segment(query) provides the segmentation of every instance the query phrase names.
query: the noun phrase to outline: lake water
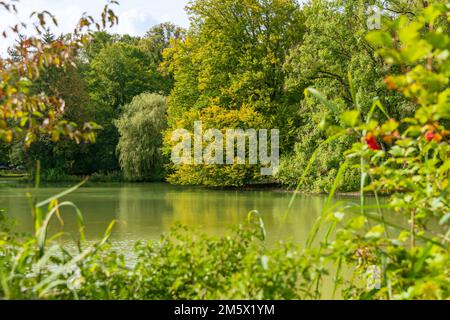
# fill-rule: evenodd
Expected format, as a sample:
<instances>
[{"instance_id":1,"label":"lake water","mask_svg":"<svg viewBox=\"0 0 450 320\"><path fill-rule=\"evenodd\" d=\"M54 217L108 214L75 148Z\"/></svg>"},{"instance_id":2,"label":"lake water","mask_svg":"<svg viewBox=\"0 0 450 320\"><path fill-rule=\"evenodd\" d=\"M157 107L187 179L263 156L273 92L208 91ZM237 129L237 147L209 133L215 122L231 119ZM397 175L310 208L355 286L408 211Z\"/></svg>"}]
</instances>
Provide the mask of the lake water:
<instances>
[{"instance_id":1,"label":"lake water","mask_svg":"<svg viewBox=\"0 0 450 320\"><path fill-rule=\"evenodd\" d=\"M267 230L268 241L289 240L303 244L313 224L320 214L326 198L322 196L298 196L285 220L283 216L292 195L288 193L265 190L249 191L223 190L210 190L202 188L183 187L160 183L149 184L91 184L83 187L63 199L74 202L82 210L86 224L86 234L89 240L100 239L111 220L118 221L111 239L114 246L122 248L124 252L129 251L136 240L158 239L163 232L167 232L177 222L197 228L203 232L213 235L222 235L229 231L230 227L245 221L249 210L258 210L262 216ZM18 222L17 230L30 232L34 229L26 192L36 193L30 188L19 188L3 183L0 189L0 208L6 209L8 215ZM76 220L72 209L63 210L64 227L60 226L56 219L52 223L51 232L61 231L76 234ZM37 195L40 201L65 190L64 187L47 186L40 189Z\"/></svg>"}]
</instances>

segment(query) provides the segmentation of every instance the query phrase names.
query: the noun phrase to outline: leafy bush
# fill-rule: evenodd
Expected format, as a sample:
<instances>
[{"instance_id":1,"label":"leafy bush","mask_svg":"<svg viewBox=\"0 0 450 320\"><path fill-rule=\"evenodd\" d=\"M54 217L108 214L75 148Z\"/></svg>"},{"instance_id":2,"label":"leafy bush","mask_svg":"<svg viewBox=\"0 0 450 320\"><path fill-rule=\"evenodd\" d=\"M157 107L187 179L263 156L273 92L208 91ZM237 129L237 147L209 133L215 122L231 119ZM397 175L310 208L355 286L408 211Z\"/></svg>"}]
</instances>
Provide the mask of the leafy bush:
<instances>
[{"instance_id":1,"label":"leafy bush","mask_svg":"<svg viewBox=\"0 0 450 320\"><path fill-rule=\"evenodd\" d=\"M374 111L377 107L388 115L377 99L366 117L362 117L359 107L340 116L352 130L341 129L341 133L351 133L361 138L346 154L347 160L336 176L340 177L350 159L361 158L361 204L342 203L335 206L327 205L321 218L313 229L313 236L309 241L310 246L324 220L330 220L327 235L335 234L336 238L330 242L328 236L321 242L322 254L331 258L338 266L335 277L337 286L342 285L343 297L366 299L448 299L450 295L450 255L449 246L450 224L450 196L448 187L450 172L450 136L447 125L450 115L449 63L450 39L446 29L438 25L450 19L450 6L437 3L425 7L413 22L401 16L386 30L370 33L367 38L379 48L378 53L392 66L405 71L385 78L390 89L396 89L406 97L414 99L419 106L414 116L397 121L391 118L386 121L375 120ZM387 203L371 207L364 205L364 195L366 191L374 192L377 200L380 193L390 194ZM377 286L367 287L367 283L358 283L353 280L363 275L370 267ZM341 268L352 268L357 265L350 282L341 275ZM408 219L406 223L399 222L399 214ZM342 228L336 229L337 224L343 224ZM365 178L370 181L366 187ZM347 214L350 220L343 220Z\"/></svg>"},{"instance_id":2,"label":"leafy bush","mask_svg":"<svg viewBox=\"0 0 450 320\"><path fill-rule=\"evenodd\" d=\"M319 148L316 160L315 165L308 170L307 175L302 187L302 192L323 193L328 193L332 187L338 171L343 162L343 153L350 148L355 139L351 137L341 137ZM317 141L322 139L322 133L314 127L313 123L302 127L301 131L306 133L302 137L302 142L296 144L293 153L286 155L281 158L279 171L275 177L284 185L291 188L296 188L300 176L304 174L311 156L318 147ZM344 192L358 191L360 178L359 172L357 168L350 167L347 168L341 181L339 181L339 191ZM307 132L309 128L311 131Z\"/></svg>"},{"instance_id":3,"label":"leafy bush","mask_svg":"<svg viewBox=\"0 0 450 320\"><path fill-rule=\"evenodd\" d=\"M120 164L126 178L130 180L150 180L161 179L163 176L163 168L164 160L161 152L162 142L162 132L167 128L166 115L166 102L164 97L156 94L144 93L133 98L132 102L124 107L124 111L119 120L116 121L116 125L119 131L120 137L117 149Z\"/></svg>"},{"instance_id":4,"label":"leafy bush","mask_svg":"<svg viewBox=\"0 0 450 320\"><path fill-rule=\"evenodd\" d=\"M226 129L254 129L256 130L264 128L264 120L262 116L252 108L244 105L240 110L231 110L217 106L213 106L200 110L194 110L186 112L183 118L178 121L166 132L164 140L165 147L165 151L169 156L173 147L181 141L172 141L172 135L175 129L187 129L191 134L191 139L193 142L194 124L195 121L201 121L203 132L209 129L217 129L221 131L223 135L223 146L222 150L225 150L226 136ZM242 186L254 182L261 181L260 169L260 165L249 164L248 157L248 147L246 147L246 155L245 164L241 164L235 163L231 165L209 164L195 165L194 163L190 164L176 164L172 166L172 170L167 179L170 183L185 185L228 186ZM202 150L212 142L202 141Z\"/></svg>"},{"instance_id":5,"label":"leafy bush","mask_svg":"<svg viewBox=\"0 0 450 320\"><path fill-rule=\"evenodd\" d=\"M162 237L160 241L137 244L136 249L137 258L135 266L126 272L120 272L120 269L126 270L122 262L117 264L118 268L111 269L109 263L101 265L105 267L91 268L89 259L79 274L84 284L77 293L89 299L102 298L149 299L295 299L310 297L314 294L301 289L307 286L317 270L301 257L299 248L285 244L268 250L260 240L260 231L257 224L247 223L236 228L232 234L219 238L208 237L181 226L175 227L171 233ZM109 253L110 259L120 261L115 253ZM93 261L98 265L99 257L93 257Z\"/></svg>"},{"instance_id":6,"label":"leafy bush","mask_svg":"<svg viewBox=\"0 0 450 320\"><path fill-rule=\"evenodd\" d=\"M54 242L46 241L46 225L52 214L47 215L38 228L35 237L15 235L4 225L0 232L0 298L13 299L225 299L295 299L316 297L318 292L309 289L311 280L324 272L300 253L300 248L289 244L281 244L269 249L264 244L265 231L262 222L254 212L249 215L249 220L235 229L232 234L219 238L205 236L181 226L176 227L167 235L163 235L160 241L136 244L135 254L136 260L132 266L126 264L122 255L106 244L111 228L106 233L105 238L97 243L89 245L83 241L83 234L80 232L79 252L75 253ZM55 197L51 202L49 211L69 204L65 202L58 204Z\"/></svg>"}]
</instances>

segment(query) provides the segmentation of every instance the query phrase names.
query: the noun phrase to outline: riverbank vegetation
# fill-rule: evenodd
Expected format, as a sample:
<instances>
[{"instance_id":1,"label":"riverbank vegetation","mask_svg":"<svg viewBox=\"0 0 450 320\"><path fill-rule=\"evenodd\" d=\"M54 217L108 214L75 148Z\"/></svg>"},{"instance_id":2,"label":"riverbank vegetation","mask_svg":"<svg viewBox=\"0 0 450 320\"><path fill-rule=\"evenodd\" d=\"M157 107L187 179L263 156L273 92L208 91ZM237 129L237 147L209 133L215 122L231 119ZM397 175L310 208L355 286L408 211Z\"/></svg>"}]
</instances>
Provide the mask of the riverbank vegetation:
<instances>
[{"instance_id":1,"label":"riverbank vegetation","mask_svg":"<svg viewBox=\"0 0 450 320\"><path fill-rule=\"evenodd\" d=\"M18 142L29 146L22 153L30 157L48 142L54 152L61 144L76 153L117 147L122 155L132 143L120 143L141 135L140 120L150 127L155 144L142 139L134 146L142 155L120 156L120 163L132 177L146 177L160 165L158 146L164 143L164 128L177 128L198 118L216 125L232 125L237 121L279 125L286 138L280 144L284 158L278 178L297 187L292 199L303 189L327 190L329 196L305 243L298 245L283 243L270 248L265 242L264 221L256 210L249 213L247 221L228 236L217 238L206 237L180 227L156 242L136 244L136 262L128 265L121 254L107 245L114 223L107 228L103 239L94 243L85 241L83 216L77 206L62 199L81 185L43 201L31 200L35 227L34 236L17 235L4 223L0 233L0 298L85 299L317 299L327 295L349 299L450 299L450 204L449 183L450 161L450 69L449 6L445 1L425 2L382 1L387 7L379 30L369 32L362 27L362 1L311 1L302 8L292 1L195 1L188 9L193 18L190 31L171 32L171 40L158 42L168 49L152 53L151 58L161 59L165 76L153 73L155 64L134 81L146 93L154 83L145 78L152 74L173 83L166 99L155 95L125 92L124 82L112 83L120 76L130 76L122 69L124 60L148 64L142 39L113 39L105 33L90 33L98 42L87 41L86 58L111 40L105 48L114 55L99 52L91 71L94 81L86 84L103 88L90 96L96 103L97 125L89 122L81 126L72 125L58 113L62 102L49 95L36 95L32 88L40 77L35 71L53 66L58 70L78 54L69 55L83 37L68 43L36 39L30 42L37 50L28 53L33 57L42 55L42 59L9 60L1 65L2 87L0 136L12 151ZM210 171L201 166L188 168L167 167L176 183L216 184L219 178L225 186L231 184L223 176L253 179L252 168L231 168L230 172ZM61 207L71 207L77 216L79 229L75 250L60 245L47 231L50 220L60 218ZM335 193L343 188L360 190L360 202L332 201ZM365 198L368 191L376 197L377 205L366 205ZM86 144L79 148L73 143L93 140L98 131L98 144ZM114 15L106 6L103 18L114 24ZM115 154L103 150L101 155L116 163ZM156 81L155 90L164 93L163 81ZM331 278L332 288L325 292L324 282ZM28 69L31 78L16 77ZM94 72L95 65L105 61L109 61ZM381 194L388 195L386 201L378 201ZM160 119L166 109L167 119ZM288 208L282 215L292 214ZM74 161L72 169L81 164ZM68 140L61 143L63 134Z\"/></svg>"},{"instance_id":2,"label":"riverbank vegetation","mask_svg":"<svg viewBox=\"0 0 450 320\"><path fill-rule=\"evenodd\" d=\"M109 34L106 30L95 30L74 50L71 65L60 69L58 65L46 67L28 87L36 96L41 92L65 101L62 120L73 128L90 122L89 130L96 133L96 143L80 143L80 135L75 141L58 132L51 136L41 136L26 140L8 133L3 140L12 140L9 144L2 143L0 161L3 166L31 172L37 159L42 163L42 175L48 180L60 180L72 176L104 175L121 171L124 178L133 181L167 180L171 183L216 186L237 186L271 182L294 188L318 145L327 139L333 117L326 106L312 96L305 95L305 89L313 87L333 102L339 111L352 110L356 98L362 113L367 114L374 98L378 98L391 117L400 118L412 116L418 108L417 102L391 90L384 80L392 72L396 72L399 65L389 66L376 53L376 47L368 41L368 10L373 5L381 6L380 16L383 26L390 26L400 14L411 21L424 7L408 1L309 1L301 5L294 1L211 1L192 1L186 8L192 23L186 30L169 23L154 26L142 37ZM231 121L234 114L248 113L259 119L258 128L279 129L281 164L277 174L270 182L254 174L255 165L236 165L222 175L220 165L173 165L165 152L147 150L144 146L150 141L167 151L171 146L170 140L161 138L186 125L185 119L199 120L214 109L217 116L231 119L221 124L211 123L216 129L225 130L226 126L247 128L249 124ZM342 163L344 153L355 141L353 137L344 136L320 148L315 165L307 173L301 190L309 192L328 192ZM131 132L126 133L121 118L127 117L129 105L141 94L158 94L164 96L165 112L138 113L141 124L159 123L157 133L139 134L132 156L120 150L129 145ZM356 170L349 166L339 187L342 192L358 191L360 178ZM62 39L43 29L39 41L51 48ZM10 59L20 59L20 47L9 50ZM204 172L218 172L206 178L202 178ZM441 25L448 30L448 22ZM137 159L147 159L137 164Z\"/></svg>"}]
</instances>

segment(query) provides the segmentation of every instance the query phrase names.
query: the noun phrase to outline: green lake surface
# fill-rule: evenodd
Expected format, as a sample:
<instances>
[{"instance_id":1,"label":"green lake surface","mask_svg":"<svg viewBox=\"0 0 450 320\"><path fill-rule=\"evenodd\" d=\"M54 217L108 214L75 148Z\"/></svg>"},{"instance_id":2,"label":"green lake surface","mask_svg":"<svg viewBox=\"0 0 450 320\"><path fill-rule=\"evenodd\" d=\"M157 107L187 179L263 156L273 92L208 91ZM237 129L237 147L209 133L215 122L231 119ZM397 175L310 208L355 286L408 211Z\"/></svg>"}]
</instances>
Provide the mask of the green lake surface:
<instances>
[{"instance_id":1,"label":"green lake surface","mask_svg":"<svg viewBox=\"0 0 450 320\"><path fill-rule=\"evenodd\" d=\"M326 196L297 196L288 214L284 218L292 193L264 190L243 191L239 190L215 190L193 187L183 187L160 183L151 184L90 184L79 189L62 200L73 201L82 211L85 219L87 240L95 240L101 238L112 219L117 221L111 240L114 246L121 248L124 253L129 252L136 240L155 240L170 229L176 222L193 227L209 235L223 235L230 231L230 227L245 221L249 211L258 209L264 221L269 242L288 240L299 243L304 243L315 220L320 215L326 200ZM37 194L33 188L17 187L11 182L2 182L0 186L0 208L5 209L8 215L18 222L15 230L33 232L33 223L27 193ZM51 233L63 231L76 237L77 225L74 210L69 208L62 211L64 226L60 225L56 219L52 222ZM69 185L50 186L40 187L37 195L39 200L43 200L66 189ZM358 201L357 198L345 198L351 201Z\"/></svg>"}]
</instances>

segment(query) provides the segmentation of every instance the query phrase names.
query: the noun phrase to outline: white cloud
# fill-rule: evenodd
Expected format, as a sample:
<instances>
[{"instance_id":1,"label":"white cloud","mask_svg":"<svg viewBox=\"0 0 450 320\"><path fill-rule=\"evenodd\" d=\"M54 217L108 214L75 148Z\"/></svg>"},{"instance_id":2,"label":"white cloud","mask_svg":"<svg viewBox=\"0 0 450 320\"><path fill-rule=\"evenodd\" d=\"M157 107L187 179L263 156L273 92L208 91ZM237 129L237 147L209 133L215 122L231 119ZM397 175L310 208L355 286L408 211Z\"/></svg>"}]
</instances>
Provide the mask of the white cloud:
<instances>
[{"instance_id":1,"label":"white cloud","mask_svg":"<svg viewBox=\"0 0 450 320\"><path fill-rule=\"evenodd\" d=\"M119 25L111 31L122 34L143 35L149 28L158 23L170 21L183 27L188 27L188 19L184 9L189 0L119 0L120 6L114 9L119 18ZM19 13L18 18L0 8L0 30L4 30L8 26L12 25L20 21L29 21L29 15L34 11L48 10L58 18L59 26L55 31L56 34L70 32L83 12L87 12L97 18L101 12L106 0L20 0L18 5ZM4 52L11 42L0 38L0 52Z\"/></svg>"},{"instance_id":2,"label":"white cloud","mask_svg":"<svg viewBox=\"0 0 450 320\"><path fill-rule=\"evenodd\" d=\"M152 17L149 13L145 11L141 11L135 8L133 8L124 12L120 14L119 19L119 25L117 26L115 31L121 34L142 35L146 31L153 25L157 24L159 21Z\"/></svg>"}]
</instances>

